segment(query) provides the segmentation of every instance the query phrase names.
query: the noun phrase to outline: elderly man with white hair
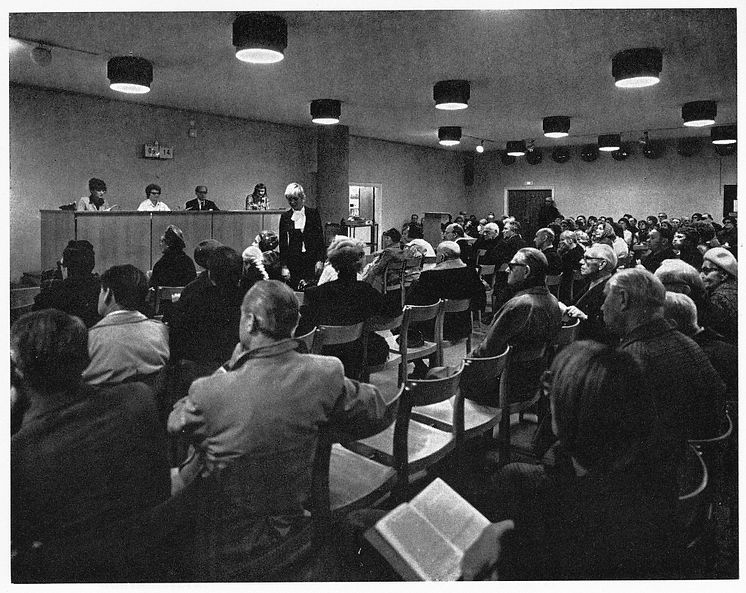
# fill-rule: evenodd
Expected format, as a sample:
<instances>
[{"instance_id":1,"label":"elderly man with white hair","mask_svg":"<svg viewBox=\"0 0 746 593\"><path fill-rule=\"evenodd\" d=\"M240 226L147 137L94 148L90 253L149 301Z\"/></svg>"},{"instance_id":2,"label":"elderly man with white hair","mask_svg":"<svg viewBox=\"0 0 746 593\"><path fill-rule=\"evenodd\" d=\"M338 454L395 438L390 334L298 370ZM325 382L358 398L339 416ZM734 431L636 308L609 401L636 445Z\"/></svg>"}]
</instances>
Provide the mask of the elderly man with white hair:
<instances>
[{"instance_id":1,"label":"elderly man with white hair","mask_svg":"<svg viewBox=\"0 0 746 593\"><path fill-rule=\"evenodd\" d=\"M643 366L643 375L632 379L646 384L656 399L662 438L662 448L674 468L683 453L687 439L714 437L718 433L723 415L723 396L725 385L702 350L692 339L677 331L663 316L666 291L662 283L649 271L636 268L619 271L608 280L604 290L605 298L602 308L605 323L608 329L621 337L620 348L632 354Z\"/></svg>"},{"instance_id":2,"label":"elderly man with white hair","mask_svg":"<svg viewBox=\"0 0 746 593\"><path fill-rule=\"evenodd\" d=\"M709 321L709 326L720 334L729 342L736 343L738 338L738 315L737 288L738 266L736 259L730 251L721 247L714 247L705 252L700 274L710 300Z\"/></svg>"}]
</instances>

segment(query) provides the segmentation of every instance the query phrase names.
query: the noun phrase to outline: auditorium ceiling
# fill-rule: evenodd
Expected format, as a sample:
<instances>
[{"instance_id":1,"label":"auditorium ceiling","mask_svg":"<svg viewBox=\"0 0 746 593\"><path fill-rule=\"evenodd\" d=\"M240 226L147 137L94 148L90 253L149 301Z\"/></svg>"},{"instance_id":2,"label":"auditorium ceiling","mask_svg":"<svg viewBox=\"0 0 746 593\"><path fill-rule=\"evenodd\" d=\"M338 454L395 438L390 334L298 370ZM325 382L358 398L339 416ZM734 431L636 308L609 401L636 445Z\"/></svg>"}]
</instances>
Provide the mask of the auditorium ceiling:
<instances>
[{"instance_id":1,"label":"auditorium ceiling","mask_svg":"<svg viewBox=\"0 0 746 593\"><path fill-rule=\"evenodd\" d=\"M351 134L437 148L438 126L461 126L465 137L457 150L471 150L483 138L487 149L503 149L507 140L535 140L537 146L594 142L598 134L621 133L623 140L636 140L647 129L652 137L707 136L710 129L682 128L681 106L688 101L716 100L718 124L736 124L736 9L582 10L507 10L324 12L276 12L288 21L288 44L283 62L271 65L252 65L236 60L230 32L236 12L92 13L10 13L9 26L11 41L9 80L13 83L84 93L114 99L297 126L310 126L309 104L312 99L329 98L342 100L341 122L349 127ZM611 59L618 51L641 47L658 47L664 56L660 84L640 89L618 89L611 74ZM145 95L123 95L109 89L105 66L110 57L129 54L149 59L155 71L151 91ZM434 109L433 84L445 79L466 79L472 84L469 108L462 111L442 111ZM557 141L542 136L542 118L554 115L571 116L570 138ZM32 59L29 51L39 43L51 48L51 62L43 67Z\"/></svg>"}]
</instances>

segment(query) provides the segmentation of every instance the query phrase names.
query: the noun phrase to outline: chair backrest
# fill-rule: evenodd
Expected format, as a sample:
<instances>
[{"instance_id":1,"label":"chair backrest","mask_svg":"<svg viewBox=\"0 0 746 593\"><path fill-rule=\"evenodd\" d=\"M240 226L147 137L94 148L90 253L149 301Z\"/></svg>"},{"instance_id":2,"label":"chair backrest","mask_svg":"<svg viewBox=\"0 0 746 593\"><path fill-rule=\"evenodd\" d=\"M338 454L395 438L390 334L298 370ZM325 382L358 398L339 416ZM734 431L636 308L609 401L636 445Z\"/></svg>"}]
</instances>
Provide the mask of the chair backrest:
<instances>
[{"instance_id":1,"label":"chair backrest","mask_svg":"<svg viewBox=\"0 0 746 593\"><path fill-rule=\"evenodd\" d=\"M724 443L732 434L734 426L729 412L726 409L725 416L725 426L723 432L719 435L711 438L701 439L693 439L687 440L690 444L695 446L695 448L700 446L717 445Z\"/></svg>"},{"instance_id":2,"label":"chair backrest","mask_svg":"<svg viewBox=\"0 0 746 593\"><path fill-rule=\"evenodd\" d=\"M464 366L470 368L470 374L479 378L480 382L487 383L492 379L499 377L504 370L511 347L509 345L504 352L496 356L487 358L464 358Z\"/></svg>"},{"instance_id":3,"label":"chair backrest","mask_svg":"<svg viewBox=\"0 0 746 593\"><path fill-rule=\"evenodd\" d=\"M470 299L445 299L443 302L443 308L445 313L450 313L457 312L468 311L470 307Z\"/></svg>"},{"instance_id":4,"label":"chair backrest","mask_svg":"<svg viewBox=\"0 0 746 593\"><path fill-rule=\"evenodd\" d=\"M356 324L345 326L319 325L316 329L312 346L311 352L315 354L321 354L323 347L329 345L334 345L350 343L355 341L361 337L363 333L365 322L360 322Z\"/></svg>"},{"instance_id":5,"label":"chair backrest","mask_svg":"<svg viewBox=\"0 0 746 593\"><path fill-rule=\"evenodd\" d=\"M563 348L573 342L577 337L580 324L580 318L576 318L568 325L563 325L560 330L555 340L555 354Z\"/></svg>"},{"instance_id":6,"label":"chair backrest","mask_svg":"<svg viewBox=\"0 0 746 593\"><path fill-rule=\"evenodd\" d=\"M184 288L184 286L162 286L157 288L155 295L154 311L157 316L160 312L161 301L177 302L179 299Z\"/></svg>"},{"instance_id":7,"label":"chair backrest","mask_svg":"<svg viewBox=\"0 0 746 593\"><path fill-rule=\"evenodd\" d=\"M678 498L680 502L693 500L704 492L708 484L708 470L701 456L691 444L687 444L685 455L678 474L679 488L679 493Z\"/></svg>"},{"instance_id":8,"label":"chair backrest","mask_svg":"<svg viewBox=\"0 0 746 593\"><path fill-rule=\"evenodd\" d=\"M383 285L383 295L397 290L403 290L404 283L405 261L393 261L386 265L383 276L384 280Z\"/></svg>"},{"instance_id":9,"label":"chair backrest","mask_svg":"<svg viewBox=\"0 0 746 593\"><path fill-rule=\"evenodd\" d=\"M388 318L378 317L374 317L368 320L366 329L369 331L378 331L391 330L400 327L403 321L404 313L402 312L401 314L395 317Z\"/></svg>"},{"instance_id":10,"label":"chair backrest","mask_svg":"<svg viewBox=\"0 0 746 593\"><path fill-rule=\"evenodd\" d=\"M304 343L308 353L312 352L313 344L315 336L316 330L315 326L313 329L304 335L296 336L295 337L296 340Z\"/></svg>"}]
</instances>

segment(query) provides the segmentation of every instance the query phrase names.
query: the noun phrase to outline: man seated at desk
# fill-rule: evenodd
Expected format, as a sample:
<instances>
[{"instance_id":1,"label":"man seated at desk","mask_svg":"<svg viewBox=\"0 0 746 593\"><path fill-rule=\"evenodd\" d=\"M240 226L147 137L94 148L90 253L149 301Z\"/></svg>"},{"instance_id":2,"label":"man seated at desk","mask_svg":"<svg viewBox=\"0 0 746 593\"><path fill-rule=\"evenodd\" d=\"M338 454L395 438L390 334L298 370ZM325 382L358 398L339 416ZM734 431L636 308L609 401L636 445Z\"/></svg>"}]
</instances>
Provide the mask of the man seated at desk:
<instances>
[{"instance_id":1,"label":"man seated at desk","mask_svg":"<svg viewBox=\"0 0 746 593\"><path fill-rule=\"evenodd\" d=\"M186 202L185 206L185 210L190 211L218 211L220 210L213 201L209 200L206 198L208 191L206 186L200 185L195 188L196 197L193 199Z\"/></svg>"}]
</instances>

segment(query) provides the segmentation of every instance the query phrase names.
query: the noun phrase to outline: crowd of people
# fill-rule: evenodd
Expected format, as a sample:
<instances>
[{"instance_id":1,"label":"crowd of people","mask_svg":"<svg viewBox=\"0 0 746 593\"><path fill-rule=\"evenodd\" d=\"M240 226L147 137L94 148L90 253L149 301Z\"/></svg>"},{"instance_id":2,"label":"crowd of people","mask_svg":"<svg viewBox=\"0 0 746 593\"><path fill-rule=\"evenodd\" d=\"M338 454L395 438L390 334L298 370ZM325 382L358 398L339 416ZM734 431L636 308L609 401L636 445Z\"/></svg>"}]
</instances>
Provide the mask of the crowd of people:
<instances>
[{"instance_id":1,"label":"crowd of people","mask_svg":"<svg viewBox=\"0 0 746 593\"><path fill-rule=\"evenodd\" d=\"M47 273L33 309L11 327L11 505L12 573L14 582L173 580L292 580L313 577L296 561L309 542L310 471L320 429L328 427L352 440L375 434L393 422L398 404L373 384L362 382L363 339L313 355L298 337L321 325L347 325L400 315L403 305L426 305L445 299L470 299L472 311L483 313L484 337L467 355L480 359L508 352L503 381L486 382L467 366L461 377L462 393L483 406L525 400L545 388L551 401L550 427L537 464L510 464L495 469L492 502L480 510L493 522L463 557L464 579L491 573L509 579L600 578L675 578L681 576L682 535L675 515L676 475L689 439L718 436L737 399L737 236L734 216L717 225L706 213L670 219L663 213L643 219L585 216L564 219L551 199L542 206L531 247L522 235L523 222L510 217L458 215L443 225L442 242L425 242L418 216L381 234L381 249L367 259L362 241L339 235L326 244L318 210L306 206L303 187L290 183L278 231L264 229L245 250L204 239L189 257L181 229L171 225L161 238L162 256L148 273L124 262L95 275L95 247L86 241L69 241L57 269ZM211 478L240 461L251 478L208 514L195 506ZM462 311L445 317L443 337L454 342L472 334L471 313ZM579 319L579 340L559 353L547 370L547 351L564 325ZM366 338L368 365L386 362L389 344L373 331ZM155 314L153 297L161 286L184 286L179 299ZM450 371L417 362L409 377L419 379ZM409 332L432 340L434 325L421 322ZM388 290L392 263L404 270L396 290ZM266 188L257 187L246 205L266 203ZM151 206L159 204L160 187L151 184L146 191ZM90 201L101 206L104 194L93 183ZM197 186L197 210L209 202ZM495 266L490 276L480 274L480 265ZM489 317L486 290L494 294Z\"/></svg>"}]
</instances>

